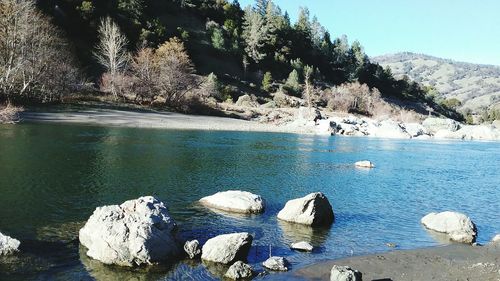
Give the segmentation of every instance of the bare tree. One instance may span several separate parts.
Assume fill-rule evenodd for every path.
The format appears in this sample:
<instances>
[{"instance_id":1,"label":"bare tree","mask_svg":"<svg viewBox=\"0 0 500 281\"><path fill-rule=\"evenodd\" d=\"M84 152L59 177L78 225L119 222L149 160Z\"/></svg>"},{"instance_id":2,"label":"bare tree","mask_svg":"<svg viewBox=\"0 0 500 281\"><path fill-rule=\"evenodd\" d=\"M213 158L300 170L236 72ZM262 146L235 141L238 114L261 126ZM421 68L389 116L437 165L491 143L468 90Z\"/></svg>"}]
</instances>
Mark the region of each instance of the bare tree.
<instances>
[{"instance_id":1,"label":"bare tree","mask_svg":"<svg viewBox=\"0 0 500 281\"><path fill-rule=\"evenodd\" d=\"M125 35L121 32L119 27L109 16L101 20L98 30L99 37L99 41L94 52L95 57L98 61L107 71L110 77L110 91L117 99L117 80L126 66L129 60L129 55L126 48L128 41Z\"/></svg>"},{"instance_id":2,"label":"bare tree","mask_svg":"<svg viewBox=\"0 0 500 281\"><path fill-rule=\"evenodd\" d=\"M0 0L0 94L8 101L12 99L39 99L43 101L49 101L59 98L64 94L76 83L78 74L71 55L68 49L68 44L63 40L60 32L51 24L49 20L37 11L33 1L5 0Z\"/></svg>"},{"instance_id":3,"label":"bare tree","mask_svg":"<svg viewBox=\"0 0 500 281\"><path fill-rule=\"evenodd\" d=\"M161 92L165 99L166 105L178 106L186 94L188 92L201 84L197 80L193 74L194 68L182 42L178 38L174 37L160 46L155 52L157 60L159 73L159 77L158 81Z\"/></svg>"},{"instance_id":4,"label":"bare tree","mask_svg":"<svg viewBox=\"0 0 500 281\"><path fill-rule=\"evenodd\" d=\"M312 98L313 93L312 84L311 86L312 81L312 77L314 70L312 66L306 65L304 68L304 73L305 87L303 95L306 100L307 98L307 101L309 109L313 108L312 107L312 103L313 97Z\"/></svg>"},{"instance_id":5,"label":"bare tree","mask_svg":"<svg viewBox=\"0 0 500 281\"><path fill-rule=\"evenodd\" d=\"M159 89L158 85L159 73L157 60L154 49L149 48L141 48L134 57L132 61L131 68L131 73L134 78L134 82L132 91L136 94L135 102L143 102L147 100L152 103L159 94Z\"/></svg>"}]
</instances>

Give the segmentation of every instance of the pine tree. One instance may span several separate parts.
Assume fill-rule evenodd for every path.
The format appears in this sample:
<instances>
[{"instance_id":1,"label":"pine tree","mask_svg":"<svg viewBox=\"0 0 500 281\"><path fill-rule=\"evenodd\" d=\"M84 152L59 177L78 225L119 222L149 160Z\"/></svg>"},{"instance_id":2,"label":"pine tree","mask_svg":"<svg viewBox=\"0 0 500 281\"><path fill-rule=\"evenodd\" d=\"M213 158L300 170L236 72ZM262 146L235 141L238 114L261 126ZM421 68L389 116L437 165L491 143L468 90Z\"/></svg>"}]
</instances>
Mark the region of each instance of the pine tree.
<instances>
[{"instance_id":1,"label":"pine tree","mask_svg":"<svg viewBox=\"0 0 500 281\"><path fill-rule=\"evenodd\" d=\"M294 69L289 75L285 84L285 88L296 93L300 92L301 88L299 80L299 76L297 70Z\"/></svg>"},{"instance_id":2,"label":"pine tree","mask_svg":"<svg viewBox=\"0 0 500 281\"><path fill-rule=\"evenodd\" d=\"M225 40L223 32L220 28L215 28L212 33L211 39L213 47L219 50L225 50Z\"/></svg>"},{"instance_id":3,"label":"pine tree","mask_svg":"<svg viewBox=\"0 0 500 281\"><path fill-rule=\"evenodd\" d=\"M267 26L264 17L253 9L248 7L245 12L243 27L243 32L242 36L246 44L245 50L249 58L253 59L257 64L266 57L266 53L262 50L268 40L268 35Z\"/></svg>"},{"instance_id":4,"label":"pine tree","mask_svg":"<svg viewBox=\"0 0 500 281\"><path fill-rule=\"evenodd\" d=\"M261 16L265 16L266 14L267 9L269 0L256 0L255 4L255 8L256 12L258 12Z\"/></svg>"},{"instance_id":5,"label":"pine tree","mask_svg":"<svg viewBox=\"0 0 500 281\"><path fill-rule=\"evenodd\" d=\"M262 82L262 90L268 92L270 91L273 79L271 72L266 72L264 75Z\"/></svg>"}]
</instances>

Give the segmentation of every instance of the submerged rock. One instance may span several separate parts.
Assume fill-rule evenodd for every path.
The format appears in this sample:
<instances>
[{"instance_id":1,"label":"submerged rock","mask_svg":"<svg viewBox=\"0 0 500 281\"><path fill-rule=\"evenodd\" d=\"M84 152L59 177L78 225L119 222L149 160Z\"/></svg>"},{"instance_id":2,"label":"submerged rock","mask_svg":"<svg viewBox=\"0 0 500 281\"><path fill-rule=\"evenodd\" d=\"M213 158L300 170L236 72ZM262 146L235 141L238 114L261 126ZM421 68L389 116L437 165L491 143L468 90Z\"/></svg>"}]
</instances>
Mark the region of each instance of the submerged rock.
<instances>
[{"instance_id":1,"label":"submerged rock","mask_svg":"<svg viewBox=\"0 0 500 281\"><path fill-rule=\"evenodd\" d=\"M374 168L375 166L371 161L365 160L363 161L359 161L355 163L356 168L357 167L364 168Z\"/></svg>"},{"instance_id":2,"label":"submerged rock","mask_svg":"<svg viewBox=\"0 0 500 281\"><path fill-rule=\"evenodd\" d=\"M324 226L332 224L334 219L334 215L332 207L324 194L317 192L319 193L312 193L304 197L288 201L283 209L277 215L278 219L289 222L314 226Z\"/></svg>"},{"instance_id":3,"label":"submerged rock","mask_svg":"<svg viewBox=\"0 0 500 281\"><path fill-rule=\"evenodd\" d=\"M245 213L249 214L252 213L259 213L263 212L265 207L265 203L261 196L253 194L249 192L241 191L231 190L229 191L219 192L213 195L205 197L199 200L200 203L205 206L230 212Z\"/></svg>"},{"instance_id":4,"label":"submerged rock","mask_svg":"<svg viewBox=\"0 0 500 281\"><path fill-rule=\"evenodd\" d=\"M3 255L9 255L19 251L20 241L9 236L5 235L0 232L0 256Z\"/></svg>"},{"instance_id":5,"label":"submerged rock","mask_svg":"<svg viewBox=\"0 0 500 281\"><path fill-rule=\"evenodd\" d=\"M237 261L230 267L224 276L225 277L235 280L246 278L251 278L253 275L253 270L251 266L242 262L243 261Z\"/></svg>"},{"instance_id":6,"label":"submerged rock","mask_svg":"<svg viewBox=\"0 0 500 281\"><path fill-rule=\"evenodd\" d=\"M248 233L235 233L229 234L220 235L210 239L203 245L201 258L204 260L225 264L230 264L236 261L241 260L246 260L248 254L252 243L253 237Z\"/></svg>"},{"instance_id":7,"label":"submerged rock","mask_svg":"<svg viewBox=\"0 0 500 281\"><path fill-rule=\"evenodd\" d=\"M330 281L362 281L362 273L347 266L342 266L334 265L331 270L330 275Z\"/></svg>"},{"instance_id":8,"label":"submerged rock","mask_svg":"<svg viewBox=\"0 0 500 281\"><path fill-rule=\"evenodd\" d=\"M421 220L421 222L427 229L446 234L452 241L471 244L474 243L477 235L476 227L469 217L461 213L456 212L446 211L447 212L435 213L431 213L425 216Z\"/></svg>"},{"instance_id":9,"label":"submerged rock","mask_svg":"<svg viewBox=\"0 0 500 281\"><path fill-rule=\"evenodd\" d=\"M152 196L148 196L124 202L120 205L112 205L97 208L84 226L79 232L79 240L88 250L86 254L90 257L106 264L114 264L122 266L131 266L147 264L152 264L175 257L180 253L180 248L175 239L173 233L176 228L176 224L169 214L165 204Z\"/></svg>"},{"instance_id":10,"label":"submerged rock","mask_svg":"<svg viewBox=\"0 0 500 281\"><path fill-rule=\"evenodd\" d=\"M186 242L184 245L184 250L190 259L193 259L201 255L201 251L198 240L194 240L190 241L186 241Z\"/></svg>"},{"instance_id":11,"label":"submerged rock","mask_svg":"<svg viewBox=\"0 0 500 281\"><path fill-rule=\"evenodd\" d=\"M302 251L312 252L311 251L313 250L313 246L310 243L303 241L295 243L294 242L291 246L291 249Z\"/></svg>"},{"instance_id":12,"label":"submerged rock","mask_svg":"<svg viewBox=\"0 0 500 281\"><path fill-rule=\"evenodd\" d=\"M274 271L288 271L288 261L283 257L279 257L273 256L264 261L262 265L267 269Z\"/></svg>"}]
</instances>

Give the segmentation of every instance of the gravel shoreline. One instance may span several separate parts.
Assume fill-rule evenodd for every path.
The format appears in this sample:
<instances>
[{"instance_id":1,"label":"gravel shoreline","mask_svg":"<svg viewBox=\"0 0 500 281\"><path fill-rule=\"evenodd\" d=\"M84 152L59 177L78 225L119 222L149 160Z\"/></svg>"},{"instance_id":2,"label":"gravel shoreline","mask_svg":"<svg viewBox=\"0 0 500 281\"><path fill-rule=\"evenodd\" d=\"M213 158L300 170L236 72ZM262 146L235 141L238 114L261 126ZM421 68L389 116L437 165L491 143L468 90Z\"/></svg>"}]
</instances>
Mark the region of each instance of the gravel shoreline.
<instances>
[{"instance_id":1,"label":"gravel shoreline","mask_svg":"<svg viewBox=\"0 0 500 281\"><path fill-rule=\"evenodd\" d=\"M428 280L487 280L496 281L500 280L500 243L493 244L491 243L485 246L475 246L454 244L445 246L413 250L397 250L392 252L334 260L319 263L296 270L283 277L282 280L329 280L330 271L333 265L346 265L363 273L363 280L385 281Z\"/></svg>"},{"instance_id":2,"label":"gravel shoreline","mask_svg":"<svg viewBox=\"0 0 500 281\"><path fill-rule=\"evenodd\" d=\"M84 109L78 110L48 112L28 111L21 114L22 122L66 123L83 124L92 125L143 128L173 129L194 130L225 131L243 131L266 132L297 133L313 133L292 128L281 126L225 117L206 116L198 115L190 115L172 112L135 111L108 109Z\"/></svg>"}]
</instances>

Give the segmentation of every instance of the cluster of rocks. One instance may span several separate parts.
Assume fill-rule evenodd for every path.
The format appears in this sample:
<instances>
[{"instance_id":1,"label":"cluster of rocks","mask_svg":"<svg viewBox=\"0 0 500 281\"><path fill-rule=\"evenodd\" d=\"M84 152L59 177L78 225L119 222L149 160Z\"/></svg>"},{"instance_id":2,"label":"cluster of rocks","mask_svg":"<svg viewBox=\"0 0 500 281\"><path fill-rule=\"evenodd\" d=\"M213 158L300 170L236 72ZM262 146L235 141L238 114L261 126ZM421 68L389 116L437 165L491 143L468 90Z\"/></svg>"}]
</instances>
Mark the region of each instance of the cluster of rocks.
<instances>
[{"instance_id":1,"label":"cluster of rocks","mask_svg":"<svg viewBox=\"0 0 500 281\"><path fill-rule=\"evenodd\" d=\"M253 242L253 236L245 232L224 234L208 239L202 247L198 240L186 241L182 250L182 244L175 236L177 225L170 215L166 204L153 196L145 196L116 205L97 207L79 233L80 243L87 248L86 255L103 263L130 267L155 264L165 261L178 259L182 254L194 260L200 258L205 261L230 266L224 276L231 279L247 279L255 275L254 269L245 263ZM307 225L312 227L330 225L334 220L333 208L324 194L317 192L287 202L277 216L279 220L297 224ZM477 228L470 218L460 213L447 211L439 213L430 213L422 218L421 222L427 229L447 235L451 241L470 244L475 242L477 235ZM205 206L229 212L244 213L262 213L265 208L265 200L260 196L245 191L226 191L202 198L199 202ZM345 266L336 265L331 269L330 280L361 280L362 274L358 271ZM271 256L261 264L265 269L273 271L288 271L291 265L285 257L275 256ZM20 241L0 233L0 255L12 254L18 251ZM294 250L310 252L315 248L307 242L301 241L289 246ZM500 243L500 235L496 235L491 242ZM371 162L367 161L361 166L374 167Z\"/></svg>"},{"instance_id":2,"label":"cluster of rocks","mask_svg":"<svg viewBox=\"0 0 500 281\"><path fill-rule=\"evenodd\" d=\"M103 263L130 267L135 266L156 264L163 261L174 260L183 254L192 259L200 258L205 261L230 266L224 277L232 279L251 278L255 273L251 266L245 263L252 244L253 238L248 232L232 233L219 235L209 239L201 247L198 240L185 241L182 254L182 243L176 239L175 234L177 227L175 222L168 212L167 204L151 196L147 196L133 200L127 201L120 205L97 207L79 233L80 243L87 249L86 255ZM313 193L304 197L288 201L278 215L278 219L285 221L313 226L329 225L333 222L334 216L332 208L327 198L321 193ZM265 206L265 200L260 196L244 191L230 190L205 197L199 200L201 204L207 207L228 212L251 214L263 213ZM270 256L262 265L266 269L276 271L285 271L289 269L289 264L286 258ZM304 241L290 245L292 249L302 251L313 251L313 246Z\"/></svg>"},{"instance_id":3,"label":"cluster of rocks","mask_svg":"<svg viewBox=\"0 0 500 281\"><path fill-rule=\"evenodd\" d=\"M291 127L304 128L298 131L310 131L315 134L324 135L363 136L382 138L407 139L428 139L432 138L439 139L485 140L500 140L500 126L495 124L487 125L464 125L454 120L450 119L431 117L427 118L421 123L409 123L399 122L389 119L379 121L366 117L361 118L356 116L340 117L324 117L318 110L301 107L297 112L294 121L287 125Z\"/></svg>"}]
</instances>

